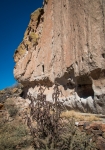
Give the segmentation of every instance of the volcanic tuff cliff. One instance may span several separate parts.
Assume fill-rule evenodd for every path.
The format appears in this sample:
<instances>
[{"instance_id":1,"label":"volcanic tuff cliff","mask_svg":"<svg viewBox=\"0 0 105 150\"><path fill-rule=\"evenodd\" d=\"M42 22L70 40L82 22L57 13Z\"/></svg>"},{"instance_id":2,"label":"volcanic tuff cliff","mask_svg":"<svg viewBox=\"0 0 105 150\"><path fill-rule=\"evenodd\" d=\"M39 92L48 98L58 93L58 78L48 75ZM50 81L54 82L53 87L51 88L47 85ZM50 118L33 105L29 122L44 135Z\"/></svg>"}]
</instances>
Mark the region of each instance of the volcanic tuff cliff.
<instances>
[{"instance_id":1,"label":"volcanic tuff cliff","mask_svg":"<svg viewBox=\"0 0 105 150\"><path fill-rule=\"evenodd\" d=\"M105 113L105 56L105 0L45 0L42 8L38 9L31 14L31 18L28 26L24 35L23 40L15 52L14 57L16 64L14 70L14 75L16 79L24 85L24 92L27 93L37 94L38 84L39 83L50 88L46 88L45 93L47 93L47 99L51 101L51 95L52 91L55 81L60 84L60 88L64 96L59 99L66 100L64 104L72 108L77 108L85 112Z\"/></svg>"}]
</instances>

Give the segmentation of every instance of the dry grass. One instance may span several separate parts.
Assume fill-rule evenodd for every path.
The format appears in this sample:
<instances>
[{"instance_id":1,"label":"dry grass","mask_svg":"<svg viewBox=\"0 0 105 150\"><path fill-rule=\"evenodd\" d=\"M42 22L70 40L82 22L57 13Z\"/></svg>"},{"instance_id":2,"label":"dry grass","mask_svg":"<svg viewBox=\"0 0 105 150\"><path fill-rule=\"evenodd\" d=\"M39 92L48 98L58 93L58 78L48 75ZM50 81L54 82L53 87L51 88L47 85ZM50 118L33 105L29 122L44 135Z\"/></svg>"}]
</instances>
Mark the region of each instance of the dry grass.
<instances>
[{"instance_id":1,"label":"dry grass","mask_svg":"<svg viewBox=\"0 0 105 150\"><path fill-rule=\"evenodd\" d=\"M23 57L23 56L26 52L26 51L25 47L23 43L20 43L20 44L16 50L14 55L14 59L16 63L18 60L19 59L22 57Z\"/></svg>"},{"instance_id":2,"label":"dry grass","mask_svg":"<svg viewBox=\"0 0 105 150\"><path fill-rule=\"evenodd\" d=\"M5 123L0 126L0 150L13 150L18 148L16 148L17 146L22 147L26 147L30 145L30 138L28 134L28 130L26 126L24 124L17 122L17 123L16 125L15 121L12 123Z\"/></svg>"},{"instance_id":3,"label":"dry grass","mask_svg":"<svg viewBox=\"0 0 105 150\"><path fill-rule=\"evenodd\" d=\"M32 13L31 14L31 19L35 21L37 21L38 18L41 12L42 8L39 8Z\"/></svg>"},{"instance_id":4,"label":"dry grass","mask_svg":"<svg viewBox=\"0 0 105 150\"><path fill-rule=\"evenodd\" d=\"M29 36L29 38L35 45L37 43L38 39L38 34L37 34L33 32L31 32Z\"/></svg>"},{"instance_id":5,"label":"dry grass","mask_svg":"<svg viewBox=\"0 0 105 150\"><path fill-rule=\"evenodd\" d=\"M13 99L10 98L9 97L5 103L5 107L8 111L10 117L15 117L17 114L19 110L19 109L16 105Z\"/></svg>"},{"instance_id":6,"label":"dry grass","mask_svg":"<svg viewBox=\"0 0 105 150\"><path fill-rule=\"evenodd\" d=\"M61 117L63 118L70 119L68 118L73 118L80 121L98 121L101 119L97 117L93 114L86 114L86 115L79 112L74 111L72 110L73 111L68 111L62 112Z\"/></svg>"},{"instance_id":7,"label":"dry grass","mask_svg":"<svg viewBox=\"0 0 105 150\"><path fill-rule=\"evenodd\" d=\"M17 107L15 102L14 99L10 98L8 98L5 103L4 106L5 106L5 110L2 112L0 112L0 150L14 150L18 149L19 146L21 148L29 146L31 143L31 138L29 134L29 130L28 130L26 125L21 121L18 114L19 108ZM12 120L9 119L13 118L12 119Z\"/></svg>"}]
</instances>

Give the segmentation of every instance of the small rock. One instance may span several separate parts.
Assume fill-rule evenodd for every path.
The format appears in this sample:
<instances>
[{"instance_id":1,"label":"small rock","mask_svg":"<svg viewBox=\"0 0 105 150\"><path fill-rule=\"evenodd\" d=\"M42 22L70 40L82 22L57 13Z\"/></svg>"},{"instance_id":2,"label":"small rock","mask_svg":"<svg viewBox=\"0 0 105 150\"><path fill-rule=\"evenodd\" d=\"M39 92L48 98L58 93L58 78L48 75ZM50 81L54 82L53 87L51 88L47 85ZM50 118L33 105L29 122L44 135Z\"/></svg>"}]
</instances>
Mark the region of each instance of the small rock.
<instances>
[{"instance_id":1,"label":"small rock","mask_svg":"<svg viewBox=\"0 0 105 150\"><path fill-rule=\"evenodd\" d=\"M105 150L105 139L101 137L98 137L96 144L98 149L101 150Z\"/></svg>"},{"instance_id":2,"label":"small rock","mask_svg":"<svg viewBox=\"0 0 105 150\"><path fill-rule=\"evenodd\" d=\"M83 129L87 129L89 127L90 123L89 122L85 122L83 125Z\"/></svg>"},{"instance_id":3,"label":"small rock","mask_svg":"<svg viewBox=\"0 0 105 150\"><path fill-rule=\"evenodd\" d=\"M100 128L100 124L98 123L91 123L91 124L86 126L85 129L87 130L91 129L95 130L99 130Z\"/></svg>"},{"instance_id":4,"label":"small rock","mask_svg":"<svg viewBox=\"0 0 105 150\"><path fill-rule=\"evenodd\" d=\"M8 121L10 122L14 120L14 118L10 117L9 117Z\"/></svg>"},{"instance_id":5,"label":"small rock","mask_svg":"<svg viewBox=\"0 0 105 150\"><path fill-rule=\"evenodd\" d=\"M79 126L84 126L86 124L90 125L87 123L89 122L84 121L80 121L78 125Z\"/></svg>"},{"instance_id":6,"label":"small rock","mask_svg":"<svg viewBox=\"0 0 105 150\"><path fill-rule=\"evenodd\" d=\"M75 122L75 125L78 126L79 124L79 122Z\"/></svg>"},{"instance_id":7,"label":"small rock","mask_svg":"<svg viewBox=\"0 0 105 150\"><path fill-rule=\"evenodd\" d=\"M104 132L105 132L105 124L101 124L100 126L100 130Z\"/></svg>"},{"instance_id":8,"label":"small rock","mask_svg":"<svg viewBox=\"0 0 105 150\"><path fill-rule=\"evenodd\" d=\"M92 130L92 133L96 136L94 137L101 136L102 136L102 131L100 130Z\"/></svg>"}]
</instances>

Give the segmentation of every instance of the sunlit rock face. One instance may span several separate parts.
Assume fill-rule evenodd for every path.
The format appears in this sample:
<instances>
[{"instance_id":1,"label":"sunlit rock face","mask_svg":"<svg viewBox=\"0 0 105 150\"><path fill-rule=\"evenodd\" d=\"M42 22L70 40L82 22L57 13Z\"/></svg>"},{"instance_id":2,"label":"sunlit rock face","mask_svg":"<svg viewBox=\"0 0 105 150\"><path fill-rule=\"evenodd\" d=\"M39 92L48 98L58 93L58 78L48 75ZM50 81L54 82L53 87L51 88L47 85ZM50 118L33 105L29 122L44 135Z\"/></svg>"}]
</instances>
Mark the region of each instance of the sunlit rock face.
<instances>
[{"instance_id":1,"label":"sunlit rock face","mask_svg":"<svg viewBox=\"0 0 105 150\"><path fill-rule=\"evenodd\" d=\"M55 82L59 83L59 87L62 91L64 97L60 97L60 101L65 100L65 105L72 109L78 109L84 112L104 113L105 103L105 0L67 0L49 0L45 1L43 7L37 10L31 14L31 18L28 26L24 35L23 40L17 49L14 55L14 59L16 63L14 70L14 75L16 79L24 85L24 93L26 94L30 92L33 94L38 93L38 85L39 83L47 87L45 91L48 100L52 99L51 95L53 91L53 87Z\"/></svg>"}]
</instances>

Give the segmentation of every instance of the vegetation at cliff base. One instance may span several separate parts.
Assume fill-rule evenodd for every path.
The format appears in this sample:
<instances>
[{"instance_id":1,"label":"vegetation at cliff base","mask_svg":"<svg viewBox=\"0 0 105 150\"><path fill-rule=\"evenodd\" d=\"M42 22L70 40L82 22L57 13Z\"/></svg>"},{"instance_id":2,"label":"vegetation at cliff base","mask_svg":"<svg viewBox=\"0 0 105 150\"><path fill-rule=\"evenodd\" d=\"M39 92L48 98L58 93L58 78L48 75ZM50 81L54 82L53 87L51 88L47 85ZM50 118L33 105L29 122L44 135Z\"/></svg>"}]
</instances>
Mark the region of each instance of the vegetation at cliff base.
<instances>
[{"instance_id":1,"label":"vegetation at cliff base","mask_svg":"<svg viewBox=\"0 0 105 150\"><path fill-rule=\"evenodd\" d=\"M85 150L83 149L90 150L95 150L95 144L91 139L93 135L87 135L87 133L82 131L78 128L75 126L75 122L74 118L68 119L64 118L66 117L61 117L61 114L64 108L63 107L63 103L59 102L59 96L61 93L61 92L58 87L58 85L55 85L54 89L54 93L52 95L53 103L46 101L46 95L44 95L44 90L40 85L39 89L39 93L37 96L37 98L35 98L30 95L27 97L29 98L31 102L29 108L30 106L30 113L31 114L27 113L27 126L29 127L31 135L33 139L33 145L35 150L60 150L58 149L65 150Z\"/></svg>"}]
</instances>

